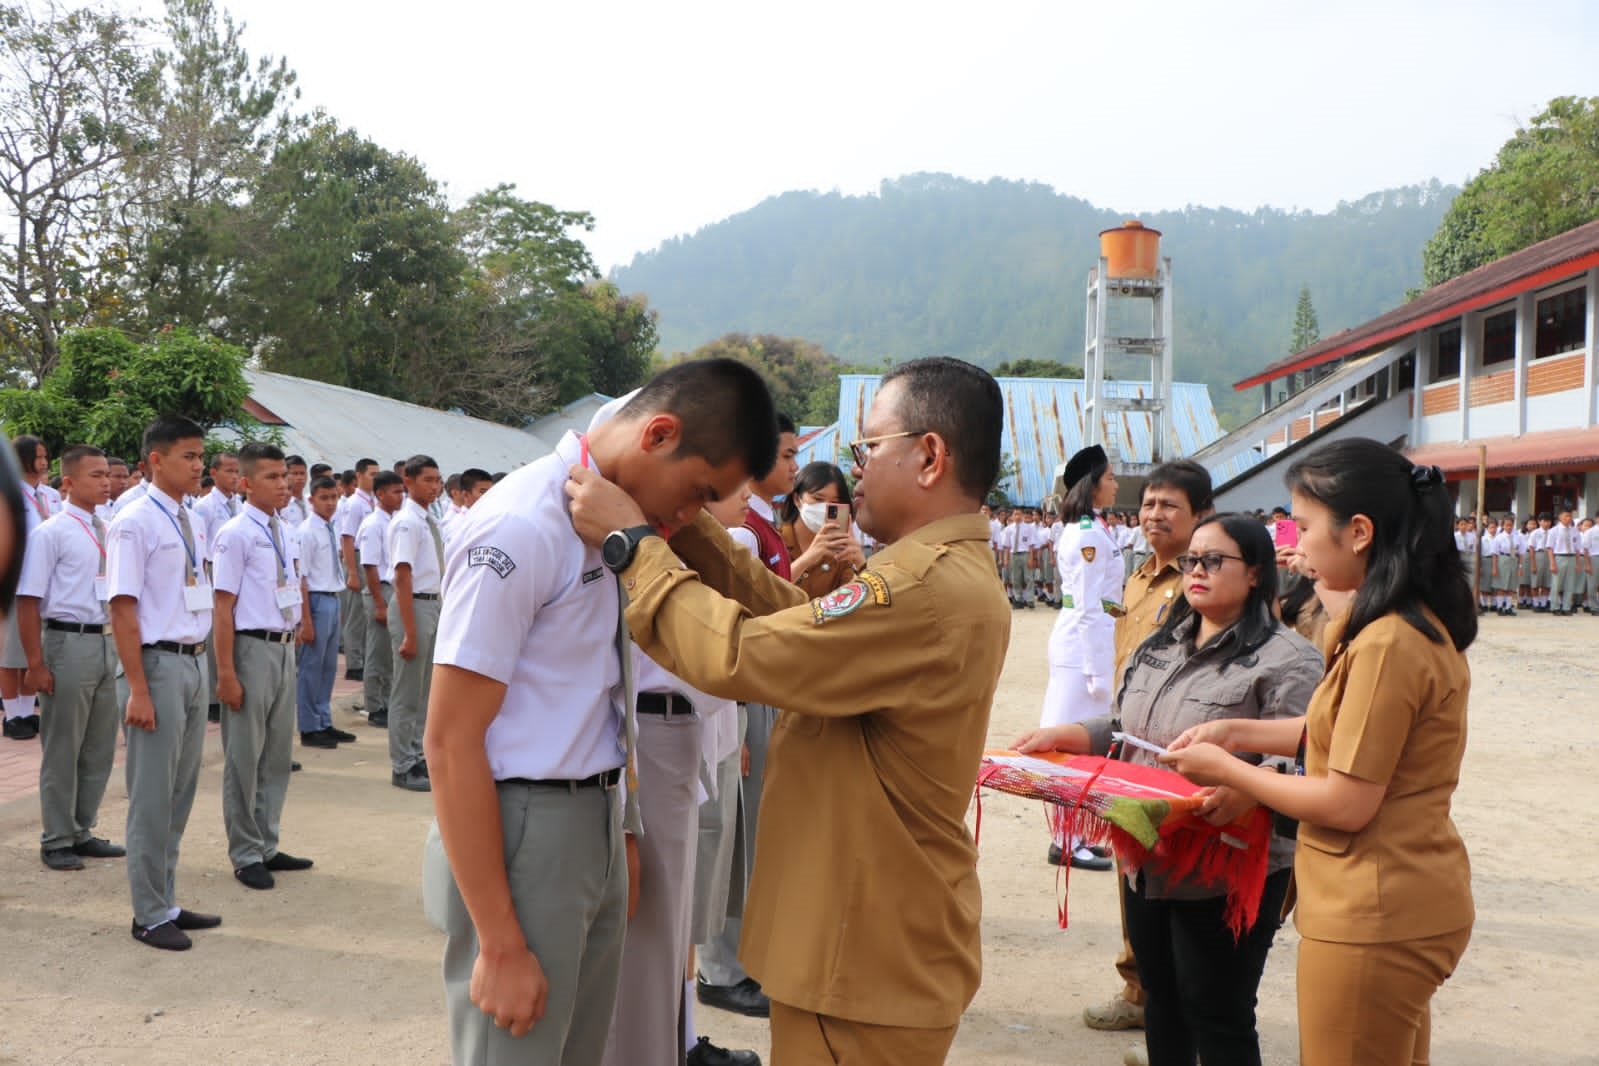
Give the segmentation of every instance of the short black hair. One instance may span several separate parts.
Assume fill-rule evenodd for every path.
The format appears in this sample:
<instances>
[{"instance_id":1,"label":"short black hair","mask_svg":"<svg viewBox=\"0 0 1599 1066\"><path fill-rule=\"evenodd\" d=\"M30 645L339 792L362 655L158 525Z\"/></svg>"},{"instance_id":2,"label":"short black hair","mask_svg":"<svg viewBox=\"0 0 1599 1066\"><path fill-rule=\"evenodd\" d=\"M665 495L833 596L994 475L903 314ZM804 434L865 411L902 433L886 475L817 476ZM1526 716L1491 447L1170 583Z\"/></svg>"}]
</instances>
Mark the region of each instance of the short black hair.
<instances>
[{"instance_id":1,"label":"short black hair","mask_svg":"<svg viewBox=\"0 0 1599 1066\"><path fill-rule=\"evenodd\" d=\"M406 468L408 460L402 459L394 461L391 468L395 473L403 473Z\"/></svg>"},{"instance_id":2,"label":"short black hair","mask_svg":"<svg viewBox=\"0 0 1599 1066\"><path fill-rule=\"evenodd\" d=\"M253 477L256 469L261 462L284 461L284 453L279 447L268 442L251 442L243 446L238 454L242 474L246 477Z\"/></svg>"},{"instance_id":3,"label":"short black hair","mask_svg":"<svg viewBox=\"0 0 1599 1066\"><path fill-rule=\"evenodd\" d=\"M404 476L408 478L415 478L421 475L424 470L428 468L438 469L438 463L432 458L424 454L416 454L402 463Z\"/></svg>"},{"instance_id":4,"label":"short black hair","mask_svg":"<svg viewBox=\"0 0 1599 1066\"><path fill-rule=\"evenodd\" d=\"M1211 475L1205 467L1190 460L1177 460L1159 465L1146 478L1143 487L1144 491L1154 488L1174 488L1180 491L1187 497L1192 512L1199 516L1214 508L1214 489Z\"/></svg>"},{"instance_id":5,"label":"short black hair","mask_svg":"<svg viewBox=\"0 0 1599 1066\"><path fill-rule=\"evenodd\" d=\"M459 474L459 489L464 492L470 492L479 484L485 482L492 482L497 479L481 468L468 468Z\"/></svg>"},{"instance_id":6,"label":"short black hair","mask_svg":"<svg viewBox=\"0 0 1599 1066\"><path fill-rule=\"evenodd\" d=\"M787 413L777 412L777 424L778 436L785 434L797 434L798 430L794 421Z\"/></svg>"},{"instance_id":7,"label":"short black hair","mask_svg":"<svg viewBox=\"0 0 1599 1066\"><path fill-rule=\"evenodd\" d=\"M120 466L127 470L132 470L132 465L127 460L113 456L108 456L108 466L113 468Z\"/></svg>"},{"instance_id":8,"label":"short black hair","mask_svg":"<svg viewBox=\"0 0 1599 1066\"><path fill-rule=\"evenodd\" d=\"M332 473L333 469L330 464L320 462L311 466L309 472L309 476L314 479Z\"/></svg>"},{"instance_id":9,"label":"short black hair","mask_svg":"<svg viewBox=\"0 0 1599 1066\"><path fill-rule=\"evenodd\" d=\"M681 458L698 457L717 467L737 458L751 478L764 478L775 465L780 422L769 390L757 371L733 359L716 358L686 361L667 368L647 382L623 408L622 415L633 417L665 412L679 417L682 429L677 455Z\"/></svg>"},{"instance_id":10,"label":"short black hair","mask_svg":"<svg viewBox=\"0 0 1599 1066\"><path fill-rule=\"evenodd\" d=\"M164 452L180 441L195 439L204 440L205 432L197 423L181 415L167 414L158 417L147 426L144 432L141 445L141 457L146 460L155 452Z\"/></svg>"},{"instance_id":11,"label":"short black hair","mask_svg":"<svg viewBox=\"0 0 1599 1066\"><path fill-rule=\"evenodd\" d=\"M62 475L71 476L72 471L83 458L104 457L106 453L101 449L92 445L82 444L70 446L63 450L59 459Z\"/></svg>"},{"instance_id":12,"label":"short black hair","mask_svg":"<svg viewBox=\"0 0 1599 1066\"><path fill-rule=\"evenodd\" d=\"M459 473L451 473L445 480L445 489L447 493L453 493L460 490L461 476Z\"/></svg>"},{"instance_id":13,"label":"short black hair","mask_svg":"<svg viewBox=\"0 0 1599 1066\"><path fill-rule=\"evenodd\" d=\"M338 479L342 484L347 485L355 483L358 478L357 472L352 469L347 469L338 475Z\"/></svg>"},{"instance_id":14,"label":"short black hair","mask_svg":"<svg viewBox=\"0 0 1599 1066\"><path fill-rule=\"evenodd\" d=\"M382 470L375 474L372 487L374 493L392 485L403 485L403 480L400 475L388 470Z\"/></svg>"},{"instance_id":15,"label":"short black hair","mask_svg":"<svg viewBox=\"0 0 1599 1066\"><path fill-rule=\"evenodd\" d=\"M310 484L309 491L314 494L316 492L325 489L332 489L337 491L338 485L336 481L331 477L325 475L314 478Z\"/></svg>"},{"instance_id":16,"label":"short black hair","mask_svg":"<svg viewBox=\"0 0 1599 1066\"><path fill-rule=\"evenodd\" d=\"M224 450L216 453L211 459L208 465L209 470L214 471L220 468L224 461L230 458L234 459L238 459L239 455L233 452Z\"/></svg>"},{"instance_id":17,"label":"short black hair","mask_svg":"<svg viewBox=\"0 0 1599 1066\"><path fill-rule=\"evenodd\" d=\"M369 458L361 458L356 461L354 472L358 475L367 469L379 465L376 460Z\"/></svg>"},{"instance_id":18,"label":"short black hair","mask_svg":"<svg viewBox=\"0 0 1599 1066\"><path fill-rule=\"evenodd\" d=\"M921 433L935 433L944 439L953 459L957 482L967 494L982 501L999 481L1004 420L1004 400L997 382L987 371L963 360L940 356L913 360L893 367L882 379L880 389L897 381L903 383L898 412L904 428Z\"/></svg>"},{"instance_id":19,"label":"short black hair","mask_svg":"<svg viewBox=\"0 0 1599 1066\"><path fill-rule=\"evenodd\" d=\"M291 468L298 466L303 467L308 465L303 457L296 454L292 454L285 457L285 463L286 467Z\"/></svg>"}]
</instances>

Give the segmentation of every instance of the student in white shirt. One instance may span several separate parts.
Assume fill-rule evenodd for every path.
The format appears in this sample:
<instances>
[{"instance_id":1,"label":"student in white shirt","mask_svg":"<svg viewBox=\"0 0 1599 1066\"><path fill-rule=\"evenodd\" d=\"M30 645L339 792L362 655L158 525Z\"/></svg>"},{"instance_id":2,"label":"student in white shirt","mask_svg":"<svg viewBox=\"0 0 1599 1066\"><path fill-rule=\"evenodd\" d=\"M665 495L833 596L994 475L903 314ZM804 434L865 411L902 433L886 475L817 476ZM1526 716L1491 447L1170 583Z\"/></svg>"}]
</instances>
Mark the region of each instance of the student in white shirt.
<instances>
[{"instance_id":1,"label":"student in white shirt","mask_svg":"<svg viewBox=\"0 0 1599 1066\"><path fill-rule=\"evenodd\" d=\"M39 692L42 709L39 790L42 826L41 859L49 869L82 870L82 857L116 858L126 852L92 833L114 759L119 716L115 685L116 659L106 607L105 557L106 528L95 509L110 497L107 459L99 449L80 444L63 450L61 464L67 500L62 511L40 525L29 538L16 602L20 639L28 664L27 681Z\"/></svg>"},{"instance_id":2,"label":"student in white shirt","mask_svg":"<svg viewBox=\"0 0 1599 1066\"><path fill-rule=\"evenodd\" d=\"M1561 510L1557 522L1548 531L1546 542L1553 579L1551 587L1552 615L1567 616L1575 613L1573 608L1579 594L1577 566L1577 532L1573 524L1573 514L1568 510Z\"/></svg>"},{"instance_id":3,"label":"student in white shirt","mask_svg":"<svg viewBox=\"0 0 1599 1066\"><path fill-rule=\"evenodd\" d=\"M381 728L388 728L388 709L392 680L392 653L388 625L393 573L387 554L387 530L393 514L399 509L404 497L403 478L388 471L378 471L372 481L374 507L362 520L355 533L355 557L359 558L361 590L359 608L365 612L364 637L363 701L369 724ZM415 785L426 783L419 772L407 778L409 785L400 785L414 791L427 791Z\"/></svg>"},{"instance_id":4,"label":"student in white shirt","mask_svg":"<svg viewBox=\"0 0 1599 1066\"><path fill-rule=\"evenodd\" d=\"M215 592L214 634L219 668L217 695L224 708L221 725L223 746L222 799L229 860L240 883L257 891L275 887L274 872L307 870L313 862L278 850L280 824L290 776L295 725L295 641L306 596L298 558L298 540L278 515L289 495L283 451L268 443L250 443L239 450L242 484L249 501L219 529L213 553Z\"/></svg>"},{"instance_id":5,"label":"student in white shirt","mask_svg":"<svg viewBox=\"0 0 1599 1066\"><path fill-rule=\"evenodd\" d=\"M468 468L457 475L457 492L439 523L447 545L457 524L493 485L492 475L479 468Z\"/></svg>"},{"instance_id":6,"label":"student in white shirt","mask_svg":"<svg viewBox=\"0 0 1599 1066\"><path fill-rule=\"evenodd\" d=\"M1515 553L1513 519L1507 517L1497 525L1497 531L1492 533L1493 549L1493 608L1500 616L1513 616L1515 612L1515 591L1519 560ZM1490 529L1496 528L1490 523Z\"/></svg>"},{"instance_id":7,"label":"student in white shirt","mask_svg":"<svg viewBox=\"0 0 1599 1066\"><path fill-rule=\"evenodd\" d=\"M5 737L15 740L31 740L40 732L40 721L36 705L36 695L25 679L27 660L19 639L16 613L12 611L5 617L0 637L0 705L4 715L3 732ZM60 508L54 504L53 492L44 482L49 470L50 458L47 448L39 438L24 434L11 441L22 476L21 488L25 525L28 536Z\"/></svg>"},{"instance_id":8,"label":"student in white shirt","mask_svg":"<svg viewBox=\"0 0 1599 1066\"><path fill-rule=\"evenodd\" d=\"M330 702L337 669L340 606L339 595L345 586L337 537L332 518L339 496L335 480L324 475L312 481L310 497L311 514L299 528L300 552L308 596L308 608L302 627L296 690L297 725L303 746L325 748L357 740L354 734L333 727Z\"/></svg>"},{"instance_id":9,"label":"student in white shirt","mask_svg":"<svg viewBox=\"0 0 1599 1066\"><path fill-rule=\"evenodd\" d=\"M385 536L385 552L393 583L386 617L392 675L388 698L391 771L394 783L401 786L411 777L427 780L422 747L439 614L445 552L442 530L428 509L440 493L443 483L435 460L418 454L406 461L403 478L405 498L389 523Z\"/></svg>"},{"instance_id":10,"label":"student in white shirt","mask_svg":"<svg viewBox=\"0 0 1599 1066\"><path fill-rule=\"evenodd\" d=\"M613 418L584 438L568 433L553 454L516 471L473 509L450 547L425 745L438 822L425 850L424 893L430 916L446 933L444 972L454 1062L596 1063L601 1060L615 1001L628 895L623 831L642 829L632 793L624 811L617 785L632 748L637 719L629 695L630 654L615 571L625 568L648 528L619 531L603 552L586 546L572 526L565 493L574 468L585 467L623 486L654 525L673 528L693 520L703 504L732 494L753 474L763 474L775 460L776 417L767 388L753 371L729 359L681 363L656 376Z\"/></svg>"},{"instance_id":11,"label":"student in white shirt","mask_svg":"<svg viewBox=\"0 0 1599 1066\"><path fill-rule=\"evenodd\" d=\"M107 576L113 634L124 675L117 686L127 725L126 780L129 795L126 834L128 876L134 914L131 935L140 942L163 950L185 950L192 945L186 931L219 926L221 918L180 909L174 897L180 843L196 793L206 722L206 707L213 688L203 651L211 628L212 594L204 567L206 536L179 501L198 487L203 465L203 429L179 416L162 416L145 431L142 451L153 483L148 493L116 517L108 531Z\"/></svg>"},{"instance_id":12,"label":"student in white shirt","mask_svg":"<svg viewBox=\"0 0 1599 1066\"><path fill-rule=\"evenodd\" d=\"M279 514L283 522L296 530L304 523L310 513L305 501L304 495L309 478L308 465L303 457L296 455L289 455L286 460L289 498L280 510Z\"/></svg>"},{"instance_id":13,"label":"student in white shirt","mask_svg":"<svg viewBox=\"0 0 1599 1066\"><path fill-rule=\"evenodd\" d=\"M1532 591L1534 610L1541 613L1549 612L1549 595L1553 570L1548 549L1548 538L1554 518L1546 512L1538 515L1538 527L1529 534L1529 548L1533 557L1533 586Z\"/></svg>"},{"instance_id":14,"label":"student in white shirt","mask_svg":"<svg viewBox=\"0 0 1599 1066\"><path fill-rule=\"evenodd\" d=\"M342 502L336 525L340 537L341 551L346 577L346 592L341 598L342 644L345 656L347 680L363 680L370 611L363 604L364 586L362 565L358 557L356 537L362 523L374 508L373 482L378 470L378 463L370 458L361 458L356 464L351 490ZM386 673L384 692L378 703L366 702L364 706L371 723L371 715L382 708L386 693Z\"/></svg>"},{"instance_id":15,"label":"student in white shirt","mask_svg":"<svg viewBox=\"0 0 1599 1066\"><path fill-rule=\"evenodd\" d=\"M1599 520L1585 519L1582 524L1583 528L1581 532L1586 568L1586 593L1584 607L1590 614L1599 613Z\"/></svg>"}]
</instances>

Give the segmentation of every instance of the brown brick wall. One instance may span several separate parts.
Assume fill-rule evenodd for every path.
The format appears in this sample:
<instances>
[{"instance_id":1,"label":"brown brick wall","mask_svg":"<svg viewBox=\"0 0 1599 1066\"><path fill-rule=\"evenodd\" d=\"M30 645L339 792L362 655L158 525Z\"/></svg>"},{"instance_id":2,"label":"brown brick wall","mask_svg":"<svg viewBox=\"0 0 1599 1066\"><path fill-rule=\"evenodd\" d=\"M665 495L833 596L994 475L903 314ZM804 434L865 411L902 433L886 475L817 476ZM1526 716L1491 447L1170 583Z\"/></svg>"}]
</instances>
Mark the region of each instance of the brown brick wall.
<instances>
[{"instance_id":1,"label":"brown brick wall","mask_svg":"<svg viewBox=\"0 0 1599 1066\"><path fill-rule=\"evenodd\" d=\"M1536 396L1552 394L1582 387L1584 383L1584 365L1587 355L1580 355L1535 361L1528 369L1527 396Z\"/></svg>"},{"instance_id":2,"label":"brown brick wall","mask_svg":"<svg viewBox=\"0 0 1599 1066\"><path fill-rule=\"evenodd\" d=\"M1451 382L1426 388L1423 400L1423 416L1430 416L1458 410L1458 383Z\"/></svg>"},{"instance_id":3,"label":"brown brick wall","mask_svg":"<svg viewBox=\"0 0 1599 1066\"><path fill-rule=\"evenodd\" d=\"M1514 399L1514 369L1472 378L1469 384L1469 402L1471 407L1479 407L1498 403L1509 402Z\"/></svg>"}]
</instances>

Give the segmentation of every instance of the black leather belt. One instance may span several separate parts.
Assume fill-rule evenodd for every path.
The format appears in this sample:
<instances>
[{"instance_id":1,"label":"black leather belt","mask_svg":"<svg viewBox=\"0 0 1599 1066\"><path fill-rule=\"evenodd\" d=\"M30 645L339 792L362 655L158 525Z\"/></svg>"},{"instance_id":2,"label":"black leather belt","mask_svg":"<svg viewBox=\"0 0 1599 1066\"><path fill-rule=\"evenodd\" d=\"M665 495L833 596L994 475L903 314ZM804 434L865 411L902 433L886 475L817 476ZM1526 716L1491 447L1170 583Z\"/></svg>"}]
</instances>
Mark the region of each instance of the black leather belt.
<instances>
[{"instance_id":1,"label":"black leather belt","mask_svg":"<svg viewBox=\"0 0 1599 1066\"><path fill-rule=\"evenodd\" d=\"M440 593L414 592L412 594L413 599L419 601L436 601L440 599Z\"/></svg>"},{"instance_id":2,"label":"black leather belt","mask_svg":"<svg viewBox=\"0 0 1599 1066\"><path fill-rule=\"evenodd\" d=\"M651 715L670 716L693 714L694 705L685 697L676 693L638 693L636 707L638 713Z\"/></svg>"},{"instance_id":3,"label":"black leather belt","mask_svg":"<svg viewBox=\"0 0 1599 1066\"><path fill-rule=\"evenodd\" d=\"M331 591L309 590L311 596L336 596L340 594L335 591Z\"/></svg>"},{"instance_id":4,"label":"black leather belt","mask_svg":"<svg viewBox=\"0 0 1599 1066\"><path fill-rule=\"evenodd\" d=\"M43 622L47 629L64 632L81 634L102 635L110 632L110 626L106 624L87 624L47 619Z\"/></svg>"},{"instance_id":5,"label":"black leather belt","mask_svg":"<svg viewBox=\"0 0 1599 1066\"><path fill-rule=\"evenodd\" d=\"M601 772L582 779L543 779L509 778L496 780L496 785L514 785L528 787L552 787L573 789L597 787L607 789L615 788L620 780L621 771L619 768Z\"/></svg>"},{"instance_id":6,"label":"black leather belt","mask_svg":"<svg viewBox=\"0 0 1599 1066\"><path fill-rule=\"evenodd\" d=\"M262 640L272 644L289 644L294 638L294 631L275 631L260 629L240 629L235 631L235 636L249 637Z\"/></svg>"},{"instance_id":7,"label":"black leather belt","mask_svg":"<svg viewBox=\"0 0 1599 1066\"><path fill-rule=\"evenodd\" d=\"M171 641L162 640L143 644L142 648L164 651L187 656L199 656L205 652L207 645L204 641L188 644Z\"/></svg>"}]
</instances>

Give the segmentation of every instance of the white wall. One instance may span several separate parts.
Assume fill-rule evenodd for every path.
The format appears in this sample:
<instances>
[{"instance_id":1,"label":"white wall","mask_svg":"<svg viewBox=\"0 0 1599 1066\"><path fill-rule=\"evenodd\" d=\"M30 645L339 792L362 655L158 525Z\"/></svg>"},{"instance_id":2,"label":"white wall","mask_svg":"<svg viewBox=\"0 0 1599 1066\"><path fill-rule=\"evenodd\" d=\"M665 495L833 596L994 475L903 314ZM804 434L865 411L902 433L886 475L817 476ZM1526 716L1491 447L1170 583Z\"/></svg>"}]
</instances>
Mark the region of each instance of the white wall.
<instances>
[{"instance_id":1,"label":"white wall","mask_svg":"<svg viewBox=\"0 0 1599 1066\"><path fill-rule=\"evenodd\" d=\"M1527 428L1530 433L1544 430L1580 428L1585 425L1588 408L1587 399L1582 389L1570 389L1559 393L1527 397Z\"/></svg>"},{"instance_id":2,"label":"white wall","mask_svg":"<svg viewBox=\"0 0 1599 1066\"><path fill-rule=\"evenodd\" d=\"M1471 408L1469 415L1469 430L1473 438L1504 436L1516 435L1515 406L1514 402L1509 401Z\"/></svg>"}]
</instances>

